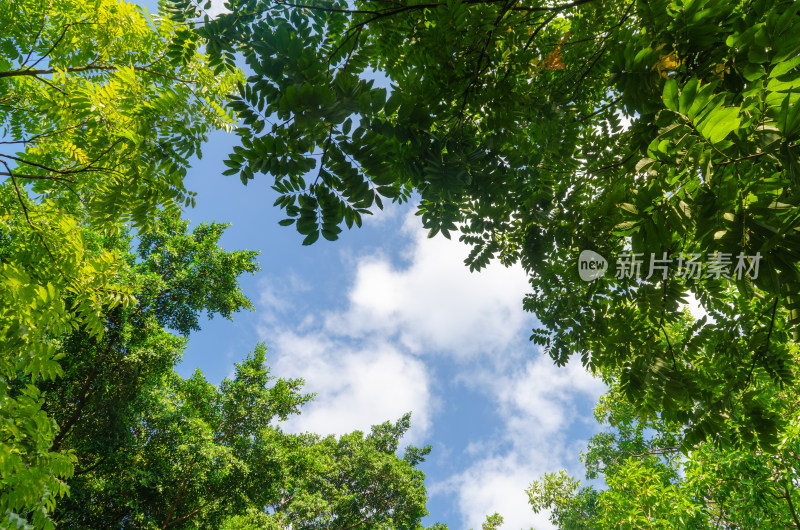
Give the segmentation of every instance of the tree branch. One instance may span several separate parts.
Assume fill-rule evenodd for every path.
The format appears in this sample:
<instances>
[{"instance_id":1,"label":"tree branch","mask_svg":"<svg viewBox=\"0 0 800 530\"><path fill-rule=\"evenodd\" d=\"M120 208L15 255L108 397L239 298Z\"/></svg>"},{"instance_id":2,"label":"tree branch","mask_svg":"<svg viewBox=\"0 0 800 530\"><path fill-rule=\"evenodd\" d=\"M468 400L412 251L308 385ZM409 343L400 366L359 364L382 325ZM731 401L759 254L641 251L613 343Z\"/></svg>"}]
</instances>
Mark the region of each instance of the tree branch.
<instances>
[{"instance_id":1,"label":"tree branch","mask_svg":"<svg viewBox=\"0 0 800 530\"><path fill-rule=\"evenodd\" d=\"M32 179L47 180L65 182L71 183L75 183L75 181L70 179L60 177L42 176L26 174L15 173L9 172L0 172L0 176L4 176L28 179Z\"/></svg>"},{"instance_id":2,"label":"tree branch","mask_svg":"<svg viewBox=\"0 0 800 530\"><path fill-rule=\"evenodd\" d=\"M59 70L55 68L48 69L26 70L16 70L0 72L0 78L24 76L31 76L36 77L40 75L47 75L55 73ZM119 67L112 65L97 65L92 64L84 66L70 67L61 70L70 73L99 70L102 71L115 71ZM132 66L134 70L148 73L168 79L187 84L187 81L178 77L156 71L144 66Z\"/></svg>"},{"instance_id":3,"label":"tree branch","mask_svg":"<svg viewBox=\"0 0 800 530\"><path fill-rule=\"evenodd\" d=\"M754 154L730 160L716 164L716 165L721 166L732 164L751 159L757 158L763 156L776 154L774 152L768 151ZM787 149L791 149L800 146L800 144L794 144L787 146Z\"/></svg>"},{"instance_id":4,"label":"tree branch","mask_svg":"<svg viewBox=\"0 0 800 530\"><path fill-rule=\"evenodd\" d=\"M796 527L800 530L800 520L797 514L793 503L791 499L791 493L785 485L784 486L785 498L787 502L794 522Z\"/></svg>"},{"instance_id":5,"label":"tree branch","mask_svg":"<svg viewBox=\"0 0 800 530\"><path fill-rule=\"evenodd\" d=\"M32 69L37 65L43 60L48 57L63 39L65 36L68 29L73 26L78 25L92 25L96 23L90 22L76 22L67 24L64 28L60 36L56 40L52 46L35 62L27 69ZM25 64L30 57L30 53L25 62Z\"/></svg>"},{"instance_id":6,"label":"tree branch","mask_svg":"<svg viewBox=\"0 0 800 530\"><path fill-rule=\"evenodd\" d=\"M168 523L164 526L162 526L162 529L165 529L177 524L181 523L195 516L199 512L206 507L218 501L222 497L217 496L185 515Z\"/></svg>"}]
</instances>

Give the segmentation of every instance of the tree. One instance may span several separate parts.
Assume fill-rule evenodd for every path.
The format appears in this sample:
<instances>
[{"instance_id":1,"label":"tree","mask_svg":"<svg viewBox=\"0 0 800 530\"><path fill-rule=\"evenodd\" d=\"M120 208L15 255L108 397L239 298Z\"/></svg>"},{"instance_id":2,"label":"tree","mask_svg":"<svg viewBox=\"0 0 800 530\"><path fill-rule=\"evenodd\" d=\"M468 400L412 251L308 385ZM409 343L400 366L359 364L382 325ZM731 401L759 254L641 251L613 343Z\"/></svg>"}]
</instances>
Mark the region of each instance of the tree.
<instances>
[{"instance_id":1,"label":"tree","mask_svg":"<svg viewBox=\"0 0 800 530\"><path fill-rule=\"evenodd\" d=\"M197 27L215 64L232 64L234 52L242 53L251 72L231 106L242 120L241 143L228 158L229 171L246 183L259 173L269 174L280 205L309 245L319 238L337 239L342 224L351 227L384 198L405 201L413 191L420 195L419 213L430 234L461 232L460 239L474 248L465 262L477 270L495 258L506 264L521 262L529 272L532 291L524 303L543 323L531 336L560 365L576 354L590 370L621 382L626 397L638 407L684 425L689 445L713 437L718 443L739 443L727 420L735 416L767 446L786 425L775 419L733 409L750 400L754 378L769 378L776 388L791 383L789 344L798 333L798 204L800 116L798 4L791 1L660 0L623 2L580 0L570 2L466 0L442 2L275 2L231 0L228 13ZM684 342L674 343L668 331L683 318L683 303L697 298L711 318L693 322ZM619 261L591 283L581 280L577 266L582 249ZM619 263L625 256L644 258L641 279ZM175 10L195 16L203 10L191 0L180 0ZM685 265L697 254L707 263L698 276ZM388 78L388 89L373 81L377 75ZM720 374L709 389L709 373Z\"/></svg>"},{"instance_id":2,"label":"tree","mask_svg":"<svg viewBox=\"0 0 800 530\"><path fill-rule=\"evenodd\" d=\"M224 96L236 81L236 74L215 75L198 52L189 31L162 18L152 18L133 5L103 0L89 4L78 1L47 3L25 0L10 0L0 14L0 146L0 237L3 246L0 261L0 454L0 511L13 519L23 514L37 527L46 527L56 500L68 492L64 481L73 473L74 453L50 450L58 434L52 418L42 407L44 402L38 383L63 376L66 359L58 341L78 330L97 342L104 339L107 312L135 304L131 289L120 280L125 267L116 248L96 244L92 239L111 237L128 221L145 228L159 209L178 210L178 203L193 200L181 181L190 156L199 153L199 145L211 128L231 127L232 118L221 106ZM85 226L94 226L96 235L88 237ZM178 35L188 35L181 46L175 44Z\"/></svg>"},{"instance_id":3,"label":"tree","mask_svg":"<svg viewBox=\"0 0 800 530\"><path fill-rule=\"evenodd\" d=\"M175 202L190 204L193 194L185 189L182 181L190 157L201 154L200 147L210 129L231 127L232 117L219 106L238 78L234 75L215 75L197 52L197 42L187 30L160 16L153 17L134 4L101 1L93 5L75 1L61 2L56 6L23 0L13 0L0 21L5 28L0 43L4 52L0 64L0 125L5 146L23 148L21 152L0 154L3 177L22 192L29 190L72 212L74 202L81 201L92 220L132 221L143 226L159 207L175 209Z\"/></svg>"},{"instance_id":4,"label":"tree","mask_svg":"<svg viewBox=\"0 0 800 530\"><path fill-rule=\"evenodd\" d=\"M55 423L47 455L69 458L76 472L45 478L60 484L66 496L47 508L38 519L25 509L8 514L10 524L48 526L50 517L58 525L74 528L136 527L141 528L225 527L238 528L243 521L265 519L273 528L345 528L362 525L378 528L421 528L419 521L425 514L424 474L416 468L431 449L407 447L403 458L396 455L400 439L409 428L409 416L373 428L371 434L353 433L340 438L284 434L274 423L294 413L312 397L299 393L301 380L275 379L266 366L263 345L237 367L236 376L215 387L198 372L185 381L172 370L187 341L167 331L167 326L185 335L197 329L198 312L227 316L250 305L236 282L240 274L257 270L253 251L226 252L216 246L225 225L200 225L189 234L188 223L163 212L139 239L138 252L127 249L132 237L122 233L112 237L85 228L81 236L91 245L125 251L123 279L133 290L139 304L108 307L103 317L105 332L100 338L80 328L49 339L67 367L57 378L36 377L31 385L29 375L20 371L7 381L11 396L34 391L40 398L41 415Z\"/></svg>"},{"instance_id":5,"label":"tree","mask_svg":"<svg viewBox=\"0 0 800 530\"><path fill-rule=\"evenodd\" d=\"M123 257L122 280L132 289L138 304L108 308L103 317L106 329L101 338L79 329L51 339L66 362L62 376L53 379L37 378L34 384L43 401L42 410L56 423L50 454L71 456L76 471L64 481L69 493L47 512L57 525L73 528L135 527L139 528L238 527L250 521L267 521L264 526L278 528L344 528L368 525L375 528L421 528L419 521L425 514L424 474L417 468L431 449L408 446L403 457L397 455L400 440L410 425L410 416L374 427L368 435L357 432L337 438L308 434L292 435L282 432L276 423L297 412L311 397L300 392L302 380L278 379L270 374L263 344L237 366L235 376L215 386L199 372L185 380L172 371L202 311L227 317L251 305L236 282L241 273L257 271L254 251L226 251L216 246L226 225L202 223L190 231L187 223L169 212L161 212L151 223L150 231L140 236L136 250L131 248L132 238L123 231L112 237L86 228L82 237L91 246L117 250ZM29 384L24 372L9 381L12 392ZM30 517L24 512L13 515L23 522Z\"/></svg>"},{"instance_id":6,"label":"tree","mask_svg":"<svg viewBox=\"0 0 800 530\"><path fill-rule=\"evenodd\" d=\"M277 528L345 528L362 525L378 528L418 528L425 511L424 475L416 468L431 449L408 447L402 459L395 454L410 417L338 438L285 434L275 425L311 398L298 392L302 381L277 379L268 373L263 345L237 367L236 376L215 387L199 373L184 381L172 369L185 344L184 336L197 329L200 311L227 317L251 304L238 288L238 275L257 270L252 251L227 252L216 246L225 225L201 225L189 234L187 222L179 220L180 206L195 203L183 180L190 156L201 156L200 145L211 128L230 128L233 119L220 105L240 74L236 68L212 68L198 51L199 41L187 28L128 4L102 1L90 6L80 2L62 2L55 6L17 0L0 17L4 30L0 40L0 120L3 144L19 151L0 154L2 224L0 228L0 352L1 381L0 510L7 521L2 526L52 528L54 523L75 528L122 527L173 528L196 526L235 527L249 518ZM138 238L138 252L131 253L132 234Z\"/></svg>"},{"instance_id":7,"label":"tree","mask_svg":"<svg viewBox=\"0 0 800 530\"><path fill-rule=\"evenodd\" d=\"M400 438L410 426L408 416L395 423L374 427L369 435L356 432L337 439L310 434L292 435L283 433L274 423L296 412L311 397L298 392L302 381L275 379L265 365L265 348L261 345L244 361L237 364L236 375L217 386L208 383L200 372L185 380L172 373L142 390L135 404L136 414L125 424L129 439L109 460L90 467L69 483L72 495L60 504L54 516L58 524L75 528L121 527L156 528L226 527L238 528L257 523L278 528L417 528L425 510L424 474L415 468L429 449L408 448L404 459L395 454Z\"/></svg>"},{"instance_id":8,"label":"tree","mask_svg":"<svg viewBox=\"0 0 800 530\"><path fill-rule=\"evenodd\" d=\"M495 530L500 527L503 523L503 517L496 513L488 516L482 526L482 530Z\"/></svg>"},{"instance_id":9,"label":"tree","mask_svg":"<svg viewBox=\"0 0 800 530\"><path fill-rule=\"evenodd\" d=\"M800 516L797 511L800 500L795 484L798 478L797 455L798 433L794 419L773 453L719 447L709 442L700 444L690 451L681 451L680 433L663 421L644 420L627 405L618 388L614 388L601 399L595 411L597 420L610 426L607 431L593 437L583 458L589 480L603 479L607 487L599 490L590 486L582 487L580 482L563 472L547 474L534 481L527 492L535 513L550 508L552 522L562 529L645 528L800 528ZM772 403L773 411L780 414L790 414L797 408L798 396L796 389L782 394Z\"/></svg>"},{"instance_id":10,"label":"tree","mask_svg":"<svg viewBox=\"0 0 800 530\"><path fill-rule=\"evenodd\" d=\"M141 236L138 257L129 253L130 236L122 232L111 236L83 227L76 227L69 235L83 244L90 256L127 256L113 279L136 292L139 304L109 304L102 308L103 313L92 316L101 322L103 333L99 335L87 326L54 326L52 321L57 315L40 301L26 311L40 322L37 339L43 341L37 347L56 358L51 362L31 361L36 371L21 365L10 367L3 380L8 402L22 405L3 407L3 414L17 423L7 422L5 428L17 437L6 441L10 452L16 448L17 461L11 458L3 463L19 466L17 473L3 473L4 486L3 501L10 503L12 515L34 512L32 521L37 527L46 526L46 517L53 509L56 495L62 497L68 490L63 480L72 474L73 464L78 466L78 472L101 463L126 445L138 392L170 372L185 342L162 329L168 325L185 334L196 328L197 314L202 309L228 317L234 312L251 306L235 282L240 274L257 270L253 251L228 252L215 247L225 225L201 225L189 234L187 223L167 214L161 214L147 235ZM37 468L25 463L23 449L31 447L31 438L39 442L28 451L44 462L56 462L68 467ZM22 245L15 245L4 253L3 261L31 262L19 256ZM81 322L80 315L69 314L76 307L61 303L61 318ZM37 513L21 494L29 495L47 502ZM52 295L42 289L33 292L33 296ZM172 311L164 310L168 302Z\"/></svg>"},{"instance_id":11,"label":"tree","mask_svg":"<svg viewBox=\"0 0 800 530\"><path fill-rule=\"evenodd\" d=\"M138 252L130 250L131 236L123 233L115 237L102 237L90 230L85 231L84 237L94 239L96 244L114 248L125 257L124 283L136 292L137 306L109 308L104 316L105 333L99 338L81 328L57 339L61 356L68 360L63 375L56 380L37 384L45 397L44 408L57 424L51 450L75 454L78 474L98 465L118 465L115 455L129 444L131 422L137 411L139 393L172 372L173 366L180 358L187 339L172 335L167 328L186 335L197 329L198 314L205 309L210 316L218 314L228 318L240 309L252 309L251 303L241 292L237 280L242 273L258 271L255 251L224 251L217 246L226 224L200 224L190 233L187 222L167 213L161 213L151 224L151 230L139 237Z\"/></svg>"}]
</instances>

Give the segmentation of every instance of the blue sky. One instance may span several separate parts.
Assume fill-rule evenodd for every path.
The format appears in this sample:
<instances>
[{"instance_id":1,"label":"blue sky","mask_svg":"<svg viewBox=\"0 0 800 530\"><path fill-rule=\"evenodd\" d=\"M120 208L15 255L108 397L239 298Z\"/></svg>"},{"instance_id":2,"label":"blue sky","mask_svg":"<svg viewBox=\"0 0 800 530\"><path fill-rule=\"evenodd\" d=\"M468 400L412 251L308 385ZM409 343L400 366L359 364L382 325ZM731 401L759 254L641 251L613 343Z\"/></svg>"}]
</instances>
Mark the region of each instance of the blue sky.
<instances>
[{"instance_id":1,"label":"blue sky","mask_svg":"<svg viewBox=\"0 0 800 530\"><path fill-rule=\"evenodd\" d=\"M243 288L257 310L236 315L233 322L218 318L202 324L203 329L191 336L179 373L185 377L199 367L212 382L220 382L259 340L267 343L274 376L305 378L307 391L317 393L317 399L283 427L287 430L340 434L413 413L408 443L435 446L423 468L430 496L428 524L439 520L454 529L479 528L486 514L500 512L506 520L505 529L550 528L546 515L531 513L524 490L539 474L564 468L583 478L578 456L589 437L600 429L591 415L592 407L604 386L586 374L577 362L559 369L527 339L536 319L521 308L528 285L523 270L494 264L480 273L470 273L463 263L469 248L441 237L428 240L411 205L389 205L380 215L365 219L364 228L344 232L338 242L322 241L305 248L294 229L277 226L283 212L271 206L276 198L267 175L260 175L246 187L235 177L224 177L222 161L236 142L235 136L219 133L203 148L204 156L189 173L186 187L198 193L197 206L184 215L194 223L215 220L232 224L220 242L225 248L260 250L261 273L241 279Z\"/></svg>"}]
</instances>

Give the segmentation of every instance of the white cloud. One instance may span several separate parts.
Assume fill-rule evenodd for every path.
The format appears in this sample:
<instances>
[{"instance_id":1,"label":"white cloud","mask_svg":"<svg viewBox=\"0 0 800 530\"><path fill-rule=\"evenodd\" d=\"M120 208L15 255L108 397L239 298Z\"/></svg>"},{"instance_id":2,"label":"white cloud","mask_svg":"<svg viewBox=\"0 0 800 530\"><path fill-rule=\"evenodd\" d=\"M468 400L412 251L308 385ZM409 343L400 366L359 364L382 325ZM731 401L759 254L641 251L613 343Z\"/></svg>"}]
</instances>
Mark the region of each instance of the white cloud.
<instances>
[{"instance_id":1,"label":"white cloud","mask_svg":"<svg viewBox=\"0 0 800 530\"><path fill-rule=\"evenodd\" d=\"M536 362L529 362L522 374L510 380L500 382L495 390L501 404L505 417L509 418L510 435L523 439L545 437L557 432L578 418L575 398L582 396L598 397L606 389L602 382L588 374L575 358L564 367L556 367L548 357L540 356Z\"/></svg>"},{"instance_id":2,"label":"white cloud","mask_svg":"<svg viewBox=\"0 0 800 530\"><path fill-rule=\"evenodd\" d=\"M410 250L407 254L408 266L398 266L381 256L366 257L359 262L354 285L349 294L350 307L346 312L329 315L326 327L358 338L380 333L394 336L404 346L416 354L444 353L461 358L482 354L493 355L509 346L524 330L531 318L522 311L521 300L528 286L525 272L519 267L507 268L495 263L479 273L470 273L463 261L469 249L458 241L441 238L428 239L424 231L418 227L418 218L408 215L402 231L411 239Z\"/></svg>"},{"instance_id":3,"label":"white cloud","mask_svg":"<svg viewBox=\"0 0 800 530\"><path fill-rule=\"evenodd\" d=\"M549 528L546 515L531 512L524 489L541 474L566 467L579 475L575 430L589 436L587 423L591 424L589 403L603 391L603 385L589 376L576 361L560 369L548 357L536 354L526 339L534 318L523 311L520 301L529 287L523 270L494 264L472 275L462 261L470 249L460 243L439 238L429 239L410 214L403 225L402 263L391 259L388 249L353 260L353 284L343 287L346 303L332 312L308 315L303 324L287 330L283 315L264 318L262 334L272 345L276 375L306 378L306 391L319 393L316 401L286 425L290 430L340 434L397 418L412 410L412 429L405 442L419 444L438 443L429 436L444 401L458 398L458 392L472 392L494 405L495 417L501 419L501 433L463 441L465 448L448 448L448 460L460 458L464 463L454 476L427 479L430 494L447 494L459 509L465 528L479 528L485 516L498 511L505 519L504 529ZM266 306L287 308L292 295L270 283L262 285ZM485 418L474 418L475 423L488 422ZM434 374L434 363L442 373ZM397 236L387 240L396 244Z\"/></svg>"},{"instance_id":4,"label":"white cloud","mask_svg":"<svg viewBox=\"0 0 800 530\"><path fill-rule=\"evenodd\" d=\"M528 506L528 500L525 491L533 478L530 474L530 466L518 460L515 455L505 455L485 459L478 462L456 478L454 482L458 497L458 502L465 528L479 529L487 514L499 513L505 519L502 528L515 529L539 528L551 528L546 513L535 514Z\"/></svg>"},{"instance_id":5,"label":"white cloud","mask_svg":"<svg viewBox=\"0 0 800 530\"><path fill-rule=\"evenodd\" d=\"M296 432L306 431L340 435L356 430L366 431L371 426L389 420L394 421L407 412L412 412L412 427L403 442L420 443L430 426L433 400L430 394L431 381L424 364L411 356L403 354L387 343L353 345L315 333L303 335L288 332L278 335L274 348L280 352L274 371L282 376L303 377L306 381L305 391L317 394L315 402L307 406L301 415L293 418L284 425L286 429Z\"/></svg>"},{"instance_id":6,"label":"white cloud","mask_svg":"<svg viewBox=\"0 0 800 530\"><path fill-rule=\"evenodd\" d=\"M592 377L574 360L563 368L556 367L548 357L541 356L534 361L529 361L519 373L496 377L490 391L497 401L498 413L503 419L505 427L503 438L470 447L475 459L459 474L438 485L439 490L447 490L457 496L464 528L479 528L486 515L498 512L505 518L503 528L515 530L521 528L552 528L546 513L534 514L528 504L525 489L542 474L565 468L580 478L582 473L578 455L585 442L570 439L568 430L591 422L584 403L595 401L605 388L601 381Z\"/></svg>"}]
</instances>

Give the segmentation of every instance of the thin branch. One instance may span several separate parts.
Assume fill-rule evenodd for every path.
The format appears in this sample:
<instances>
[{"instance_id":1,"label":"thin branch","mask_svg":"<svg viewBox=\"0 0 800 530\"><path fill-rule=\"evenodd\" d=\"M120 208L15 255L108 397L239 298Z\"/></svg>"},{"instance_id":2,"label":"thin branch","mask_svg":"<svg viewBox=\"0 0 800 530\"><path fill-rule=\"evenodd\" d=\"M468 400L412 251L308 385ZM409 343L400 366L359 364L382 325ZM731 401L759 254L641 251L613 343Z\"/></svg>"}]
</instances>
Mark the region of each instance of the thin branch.
<instances>
[{"instance_id":1,"label":"thin branch","mask_svg":"<svg viewBox=\"0 0 800 530\"><path fill-rule=\"evenodd\" d=\"M218 501L222 497L217 496L187 514L164 525L162 528L165 529L177 524L181 523L195 516L199 512L203 509L212 504Z\"/></svg>"},{"instance_id":2,"label":"thin branch","mask_svg":"<svg viewBox=\"0 0 800 530\"><path fill-rule=\"evenodd\" d=\"M60 174L71 174L79 171L73 170L61 170L42 165L37 163L28 161L18 157L12 155L8 155L0 153L0 157L7 158L15 161L19 163L39 168L44 170L49 171ZM8 168L7 164L6 166L7 170Z\"/></svg>"},{"instance_id":3,"label":"thin branch","mask_svg":"<svg viewBox=\"0 0 800 530\"><path fill-rule=\"evenodd\" d=\"M330 68L331 64L331 60L350 39L354 35L354 41L343 66L342 71L345 71L349 63L349 61L357 46L363 27L364 26L358 26L355 32L347 31L345 37L333 51L329 54L327 64L328 75L331 76Z\"/></svg>"},{"instance_id":4,"label":"thin branch","mask_svg":"<svg viewBox=\"0 0 800 530\"><path fill-rule=\"evenodd\" d=\"M668 349L672 357L673 367L676 371L678 369L674 351L666 329L664 327L664 323L666 311L666 301L669 278L670 267L668 265L667 274L667 278L663 280L662 301L662 310L659 323L659 327L660 327L668 346ZM666 254L669 258L669 253Z\"/></svg>"},{"instance_id":5,"label":"thin branch","mask_svg":"<svg viewBox=\"0 0 800 530\"><path fill-rule=\"evenodd\" d=\"M79 476L90 472L97 468L101 464L106 461L111 454L113 454L113 451L107 453L99 458L92 464L86 468L80 469L74 471L73 476Z\"/></svg>"},{"instance_id":6,"label":"thin branch","mask_svg":"<svg viewBox=\"0 0 800 530\"><path fill-rule=\"evenodd\" d=\"M36 228L33 224L29 216L27 206L25 203L18 186L15 177L11 171L8 165L5 161L0 161L6 168L12 180L12 183L15 190L20 204L23 210L24 215L28 224L35 230Z\"/></svg>"},{"instance_id":7,"label":"thin branch","mask_svg":"<svg viewBox=\"0 0 800 530\"><path fill-rule=\"evenodd\" d=\"M377 15L382 12L371 10L354 10L333 8L306 4L284 2L282 1L276 1L275 3L284 7L308 9L314 11L329 12L349 14L366 14Z\"/></svg>"},{"instance_id":8,"label":"thin branch","mask_svg":"<svg viewBox=\"0 0 800 530\"><path fill-rule=\"evenodd\" d=\"M770 151L768 152L764 152L758 153L735 159L730 160L716 164L718 166L723 166L735 163L768 155L772 155L775 153ZM800 144L794 144L787 146L787 149L791 149L800 146Z\"/></svg>"},{"instance_id":9,"label":"thin branch","mask_svg":"<svg viewBox=\"0 0 800 530\"><path fill-rule=\"evenodd\" d=\"M618 162L610 164L594 169L587 169L586 172L588 173L595 174L611 169L617 168L622 166L633 158L637 154L634 152L632 152L622 160Z\"/></svg>"},{"instance_id":10,"label":"thin branch","mask_svg":"<svg viewBox=\"0 0 800 530\"><path fill-rule=\"evenodd\" d=\"M94 164L120 143L124 138L119 138L114 142L105 150L87 164L80 168L74 168L61 170L30 161L15 156L0 153L0 157L10 159L20 163L62 175L71 175L86 172L94 172L107 171L119 173L118 171L110 168L94 167Z\"/></svg>"},{"instance_id":11,"label":"thin branch","mask_svg":"<svg viewBox=\"0 0 800 530\"><path fill-rule=\"evenodd\" d=\"M71 129L83 126L88 122L85 119L83 122L55 131L38 134L25 139L10 141L0 141L0 145L7 144L26 144L34 142L38 139L56 135L61 134Z\"/></svg>"},{"instance_id":12,"label":"thin branch","mask_svg":"<svg viewBox=\"0 0 800 530\"><path fill-rule=\"evenodd\" d=\"M49 69L27 70L16 70L0 72L0 78L9 77L47 75L55 73L60 70L54 68ZM90 64L85 66L71 67L66 68L60 71L71 73L98 70L103 71L115 71L119 67L112 65L98 65ZM168 79L186 84L189 82L184 79L155 71L150 68L143 66L133 66L132 68L137 71L141 71Z\"/></svg>"},{"instance_id":13,"label":"thin branch","mask_svg":"<svg viewBox=\"0 0 800 530\"><path fill-rule=\"evenodd\" d=\"M182 479L174 500L169 509L161 528L165 529L172 525L171 520L174 513L182 496L188 480L188 474L192 471L187 469L187 472Z\"/></svg>"},{"instance_id":14,"label":"thin branch","mask_svg":"<svg viewBox=\"0 0 800 530\"><path fill-rule=\"evenodd\" d=\"M373 16L356 24L348 29L348 32L367 25L380 19L415 10L433 9L442 6L447 6L447 2L435 2L413 5L408 5L397 8L384 11L375 11ZM509 11L534 12L544 12L559 13L565 10L585 4L594 0L575 0L575 1L555 6L529 7L510 7ZM465 0L463 3L467 5L490 5L499 3L505 0ZM329 10L330 8L308 5L303 4L303 8L314 10ZM357 14L358 10L343 10L340 12ZM286 3L285 6L292 7L299 4L290 4ZM371 14L374 12L363 12L366 14Z\"/></svg>"},{"instance_id":15,"label":"thin branch","mask_svg":"<svg viewBox=\"0 0 800 530\"><path fill-rule=\"evenodd\" d=\"M316 186L322 175L322 172L324 168L325 159L327 152L332 140L333 124L329 125L329 133L327 138L323 147L323 151L320 160L320 167L316 178L312 187Z\"/></svg>"},{"instance_id":16,"label":"thin branch","mask_svg":"<svg viewBox=\"0 0 800 530\"><path fill-rule=\"evenodd\" d=\"M618 96L618 97L606 104L601 107L595 111L585 116L579 118L578 122L582 123L591 118L601 113L620 101L623 96Z\"/></svg>"},{"instance_id":17,"label":"thin branch","mask_svg":"<svg viewBox=\"0 0 800 530\"><path fill-rule=\"evenodd\" d=\"M493 23L491 29L487 32L482 49L476 64L475 73L463 93L462 103L459 112L459 117L463 126L464 111L466 107L469 95L473 88L477 83L480 77L491 64L491 59L488 58L487 50L492 41L499 24L517 0L513 0L510 2L505 3ZM487 65L483 67L483 60L487 58Z\"/></svg>"},{"instance_id":18,"label":"thin branch","mask_svg":"<svg viewBox=\"0 0 800 530\"><path fill-rule=\"evenodd\" d=\"M787 502L793 519L796 527L800 530L800 520L797 514L793 503L791 499L791 493L788 488L784 485L785 498Z\"/></svg>"},{"instance_id":19,"label":"thin branch","mask_svg":"<svg viewBox=\"0 0 800 530\"><path fill-rule=\"evenodd\" d=\"M52 261L53 265L62 277L68 280L73 280L73 278L64 272L59 265L52 251L42 235L42 231L38 229L31 221L28 210L17 183L16 178L8 165L5 161L1 160L0 161L6 168L9 174L18 199L24 214L26 220L28 224L33 230Z\"/></svg>"},{"instance_id":20,"label":"thin branch","mask_svg":"<svg viewBox=\"0 0 800 530\"><path fill-rule=\"evenodd\" d=\"M97 23L91 22L87 22L76 22L67 24L64 28L60 36L56 40L54 44L34 63L27 69L33 68L50 55L53 51L64 38L68 29L73 26L78 25L92 25ZM30 53L25 62L25 64L30 57Z\"/></svg>"},{"instance_id":21,"label":"thin branch","mask_svg":"<svg viewBox=\"0 0 800 530\"><path fill-rule=\"evenodd\" d=\"M49 80L38 76L39 75L33 75L32 77L38 81L43 83L51 88L52 88L63 94L64 92L61 88L57 86Z\"/></svg>"},{"instance_id":22,"label":"thin branch","mask_svg":"<svg viewBox=\"0 0 800 530\"><path fill-rule=\"evenodd\" d=\"M52 1L48 4L47 11L43 17L42 23L36 35L33 40L30 50L22 64L26 64L32 55L37 42L47 24L47 19L51 9L52 9Z\"/></svg>"},{"instance_id":23,"label":"thin branch","mask_svg":"<svg viewBox=\"0 0 800 530\"><path fill-rule=\"evenodd\" d=\"M75 181L70 179L60 177L42 176L26 174L15 173L7 172L0 172L0 176L4 176L20 178L29 179L35 179L56 181L72 183L75 183Z\"/></svg>"},{"instance_id":24,"label":"thin branch","mask_svg":"<svg viewBox=\"0 0 800 530\"><path fill-rule=\"evenodd\" d=\"M549 15L545 20L540 23L532 33L520 52L520 53L524 53L528 51L533 42L535 38L543 29L547 27L552 20L559 14L554 12ZM508 69L507 67L503 79L502 77L501 83L507 79L511 72L510 63Z\"/></svg>"},{"instance_id":25,"label":"thin branch","mask_svg":"<svg viewBox=\"0 0 800 530\"><path fill-rule=\"evenodd\" d=\"M51 451L58 451L66 436L77 422L90 394L89 389L97 374L99 363L96 362L83 384L78 394L78 400L69 418L61 425L51 447ZM107 354L114 342L110 340L104 352Z\"/></svg>"},{"instance_id":26,"label":"thin branch","mask_svg":"<svg viewBox=\"0 0 800 530\"><path fill-rule=\"evenodd\" d=\"M568 91L574 95L574 91L588 75L600 59L601 59L608 48L608 39L616 29L623 25L630 16L632 11L635 7L635 3L631 3L626 11L617 24L610 27L606 32L599 46L599 51L591 57L585 61L583 67L580 68L581 74L580 78L571 85ZM575 73L573 72L562 82L567 82L570 77L574 77Z\"/></svg>"}]
</instances>

